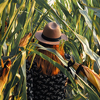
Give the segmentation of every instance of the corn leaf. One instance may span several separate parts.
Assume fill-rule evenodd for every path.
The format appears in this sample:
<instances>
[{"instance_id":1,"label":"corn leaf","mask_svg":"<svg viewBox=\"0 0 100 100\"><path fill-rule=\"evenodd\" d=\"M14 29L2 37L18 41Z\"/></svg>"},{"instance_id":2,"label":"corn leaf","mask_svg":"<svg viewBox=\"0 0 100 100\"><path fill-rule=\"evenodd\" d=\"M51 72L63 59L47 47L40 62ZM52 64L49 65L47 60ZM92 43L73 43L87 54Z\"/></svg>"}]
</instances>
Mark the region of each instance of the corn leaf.
<instances>
[{"instance_id":1,"label":"corn leaf","mask_svg":"<svg viewBox=\"0 0 100 100\"><path fill-rule=\"evenodd\" d=\"M82 99L83 100L87 100L87 99L84 95L80 94L78 94L72 98L68 99L65 100L77 100Z\"/></svg>"},{"instance_id":2,"label":"corn leaf","mask_svg":"<svg viewBox=\"0 0 100 100\"><path fill-rule=\"evenodd\" d=\"M28 46L34 36L35 33L42 22L46 16L47 16L51 9L50 10L43 14L40 18L39 22L35 25L35 30L34 28L33 33L30 39L29 40L28 44L26 45Z\"/></svg>"},{"instance_id":3,"label":"corn leaf","mask_svg":"<svg viewBox=\"0 0 100 100\"><path fill-rule=\"evenodd\" d=\"M8 2L8 0L3 0L3 3L2 0L0 2L0 15L2 13ZM2 2L2 3L1 4L1 2Z\"/></svg>"},{"instance_id":4,"label":"corn leaf","mask_svg":"<svg viewBox=\"0 0 100 100\"><path fill-rule=\"evenodd\" d=\"M2 44L3 46L3 44L6 39L8 35L11 30L13 23L17 16L19 11L22 9L23 5L21 5L17 10L12 17L9 25L4 36L3 35L2 41L1 39Z\"/></svg>"},{"instance_id":5,"label":"corn leaf","mask_svg":"<svg viewBox=\"0 0 100 100\"><path fill-rule=\"evenodd\" d=\"M100 58L95 52L90 49L88 42L86 38L78 34L76 34L77 37L82 44L84 48L85 53L89 56L90 56L91 59L96 61L99 68L100 68L100 64L99 61L100 63Z\"/></svg>"},{"instance_id":6,"label":"corn leaf","mask_svg":"<svg viewBox=\"0 0 100 100\"><path fill-rule=\"evenodd\" d=\"M12 67L10 71L10 76L11 76L9 80L9 82L6 87L5 90L4 96L4 100L8 100L10 90L14 83L14 82L18 68L19 68L21 62L22 54L20 54L22 53L18 54L16 59L13 63Z\"/></svg>"},{"instance_id":7,"label":"corn leaf","mask_svg":"<svg viewBox=\"0 0 100 100\"><path fill-rule=\"evenodd\" d=\"M70 43L72 42L66 41L65 44L67 46L71 49L75 58L76 62L82 63L81 59L77 50L75 46L73 45L75 44Z\"/></svg>"},{"instance_id":8,"label":"corn leaf","mask_svg":"<svg viewBox=\"0 0 100 100\"><path fill-rule=\"evenodd\" d=\"M98 95L88 84L77 75L79 79L83 84L86 88L89 94L89 96L90 98L88 99L93 100L100 100L99 96Z\"/></svg>"},{"instance_id":9,"label":"corn leaf","mask_svg":"<svg viewBox=\"0 0 100 100\"><path fill-rule=\"evenodd\" d=\"M57 3L63 12L66 16L66 19L67 17L69 21L70 20L72 19L71 13L70 15L66 7L61 4L61 3L57 1Z\"/></svg>"},{"instance_id":10,"label":"corn leaf","mask_svg":"<svg viewBox=\"0 0 100 100\"><path fill-rule=\"evenodd\" d=\"M27 100L27 98L26 93L27 95L26 88L26 51L21 51L22 53L21 65L21 69L23 74L24 81L23 79L22 91L23 95L22 96L23 100Z\"/></svg>"},{"instance_id":11,"label":"corn leaf","mask_svg":"<svg viewBox=\"0 0 100 100\"><path fill-rule=\"evenodd\" d=\"M91 9L95 12L94 14L98 16L100 19L100 8L96 7L90 7L86 5L84 5Z\"/></svg>"}]
</instances>

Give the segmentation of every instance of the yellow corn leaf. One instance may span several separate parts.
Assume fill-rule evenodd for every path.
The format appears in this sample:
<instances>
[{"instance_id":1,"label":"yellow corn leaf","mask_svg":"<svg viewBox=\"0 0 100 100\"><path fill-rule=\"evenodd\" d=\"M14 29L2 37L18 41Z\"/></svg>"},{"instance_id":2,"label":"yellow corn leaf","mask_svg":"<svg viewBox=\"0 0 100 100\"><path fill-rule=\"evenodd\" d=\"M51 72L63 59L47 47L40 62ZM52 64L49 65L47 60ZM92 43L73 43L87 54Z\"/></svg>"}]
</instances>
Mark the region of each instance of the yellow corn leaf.
<instances>
[{"instance_id":1,"label":"yellow corn leaf","mask_svg":"<svg viewBox=\"0 0 100 100\"><path fill-rule=\"evenodd\" d=\"M100 92L100 75L99 75L95 72L89 68L83 65L82 66L84 70L84 72L80 70L80 74L83 76L86 76L88 80L89 81L96 87L99 92ZM75 63L73 67L74 67L75 70L77 70L80 64L76 63Z\"/></svg>"},{"instance_id":2,"label":"yellow corn leaf","mask_svg":"<svg viewBox=\"0 0 100 100\"><path fill-rule=\"evenodd\" d=\"M83 66L85 67L83 67L87 78L97 89L100 93L100 76L92 70L87 67Z\"/></svg>"},{"instance_id":3,"label":"yellow corn leaf","mask_svg":"<svg viewBox=\"0 0 100 100\"><path fill-rule=\"evenodd\" d=\"M0 12L1 14L7 4L8 2L8 0L5 1L0 4Z\"/></svg>"},{"instance_id":4,"label":"yellow corn leaf","mask_svg":"<svg viewBox=\"0 0 100 100\"><path fill-rule=\"evenodd\" d=\"M3 68L1 72L0 70L1 77L0 75L0 96L1 94L5 84L7 83L8 75L10 70L11 64L11 60L9 59L8 58L7 63L5 63ZM3 63L2 61L1 63ZM2 73L2 74L1 75L1 73Z\"/></svg>"}]
</instances>

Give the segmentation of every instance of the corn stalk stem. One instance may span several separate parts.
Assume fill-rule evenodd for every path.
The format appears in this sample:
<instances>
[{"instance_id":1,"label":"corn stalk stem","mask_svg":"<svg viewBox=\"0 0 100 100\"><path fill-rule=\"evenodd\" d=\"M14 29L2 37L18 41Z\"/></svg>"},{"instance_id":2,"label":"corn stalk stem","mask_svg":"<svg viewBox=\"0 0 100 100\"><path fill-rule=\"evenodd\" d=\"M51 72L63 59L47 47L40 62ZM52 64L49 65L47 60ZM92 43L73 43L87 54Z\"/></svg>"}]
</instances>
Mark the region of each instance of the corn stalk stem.
<instances>
[{"instance_id":1,"label":"corn stalk stem","mask_svg":"<svg viewBox=\"0 0 100 100\"><path fill-rule=\"evenodd\" d=\"M9 52L10 52L11 45L10 45L8 46L7 47L7 56L9 56Z\"/></svg>"},{"instance_id":2,"label":"corn stalk stem","mask_svg":"<svg viewBox=\"0 0 100 100\"><path fill-rule=\"evenodd\" d=\"M5 25L5 21L6 15L5 10L4 8L2 19L2 28L1 33L3 37L4 34Z\"/></svg>"},{"instance_id":3,"label":"corn stalk stem","mask_svg":"<svg viewBox=\"0 0 100 100\"><path fill-rule=\"evenodd\" d=\"M2 52L2 46L0 46L0 58L1 60Z\"/></svg>"}]
</instances>

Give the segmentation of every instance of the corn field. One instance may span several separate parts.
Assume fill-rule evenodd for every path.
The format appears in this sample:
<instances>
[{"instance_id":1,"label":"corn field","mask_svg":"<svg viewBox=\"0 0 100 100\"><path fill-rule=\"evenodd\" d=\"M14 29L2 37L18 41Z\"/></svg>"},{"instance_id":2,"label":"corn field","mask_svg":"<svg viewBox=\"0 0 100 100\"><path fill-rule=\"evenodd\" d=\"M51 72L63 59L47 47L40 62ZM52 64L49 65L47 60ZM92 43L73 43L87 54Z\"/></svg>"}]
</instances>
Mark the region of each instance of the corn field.
<instances>
[{"instance_id":1,"label":"corn field","mask_svg":"<svg viewBox=\"0 0 100 100\"><path fill-rule=\"evenodd\" d=\"M27 100L27 96L26 75L26 60L30 55L34 55L32 59L33 61L36 54L47 60L60 69L68 78L71 82L71 84L67 84L66 93L66 100L100 100L100 24L99 26L100 20L100 0L55 0L53 4L48 4L50 3L46 0L0 0L0 100ZM68 62L62 58L62 56L56 51L52 49L46 48L38 44L36 39L34 37L35 32L39 30L44 28L44 27L48 22L52 22L52 21L56 22L60 27L61 28L61 32L67 35L68 39L68 41L64 41L64 47L65 53L72 55L77 63L79 64L83 64L83 67L85 74L84 76L81 69L79 74L76 74L77 68L70 67L73 73L72 74L66 69L59 64L37 50L37 47L41 49L49 51L56 55L61 61L65 66L68 66ZM75 74L77 77L77 79L75 79Z\"/></svg>"}]
</instances>

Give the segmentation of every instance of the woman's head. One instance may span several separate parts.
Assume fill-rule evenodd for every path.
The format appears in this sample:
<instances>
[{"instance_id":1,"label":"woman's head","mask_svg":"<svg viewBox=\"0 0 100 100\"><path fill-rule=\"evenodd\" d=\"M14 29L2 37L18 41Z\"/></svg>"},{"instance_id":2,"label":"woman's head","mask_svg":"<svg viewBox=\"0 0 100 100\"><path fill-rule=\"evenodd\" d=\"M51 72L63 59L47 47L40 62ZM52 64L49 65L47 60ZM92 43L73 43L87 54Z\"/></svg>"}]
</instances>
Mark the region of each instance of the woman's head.
<instances>
[{"instance_id":1,"label":"woman's head","mask_svg":"<svg viewBox=\"0 0 100 100\"><path fill-rule=\"evenodd\" d=\"M63 58L64 56L64 50L60 45L59 47L60 40L65 39L63 40L68 40L67 36L66 35L61 33L60 28L55 22L51 22L47 24L44 28L44 30L37 31L35 35L35 36L39 42L39 44L40 44L45 47L53 48L54 49L60 53ZM45 74L50 75L54 75L58 74L60 70L56 67L51 64L51 63L46 60L45 60L39 56L37 54L35 59L37 63L37 67L40 68L40 67L42 68L41 72L43 72ZM63 66L63 65L57 56L48 51L43 50L39 50L40 52L46 55L52 59L57 62L61 65Z\"/></svg>"}]
</instances>

